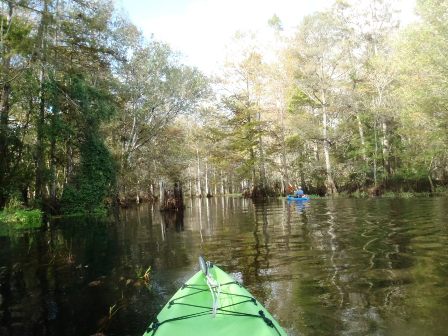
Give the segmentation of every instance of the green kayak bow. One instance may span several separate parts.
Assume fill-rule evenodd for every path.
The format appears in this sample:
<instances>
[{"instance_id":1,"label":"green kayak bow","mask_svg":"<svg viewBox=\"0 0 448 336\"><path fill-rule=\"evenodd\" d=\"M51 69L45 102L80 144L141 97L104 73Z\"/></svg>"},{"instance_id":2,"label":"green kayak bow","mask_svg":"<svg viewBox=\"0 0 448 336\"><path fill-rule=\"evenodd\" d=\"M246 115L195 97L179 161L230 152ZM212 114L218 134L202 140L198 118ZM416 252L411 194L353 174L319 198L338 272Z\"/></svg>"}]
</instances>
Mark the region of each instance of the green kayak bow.
<instances>
[{"instance_id":1,"label":"green kayak bow","mask_svg":"<svg viewBox=\"0 0 448 336\"><path fill-rule=\"evenodd\" d=\"M145 332L144 336L207 336L211 335L216 336L248 335L265 336L286 336L285 332L264 307L239 283L218 267L199 257L201 270L192 277L178 290L161 311Z\"/></svg>"}]
</instances>

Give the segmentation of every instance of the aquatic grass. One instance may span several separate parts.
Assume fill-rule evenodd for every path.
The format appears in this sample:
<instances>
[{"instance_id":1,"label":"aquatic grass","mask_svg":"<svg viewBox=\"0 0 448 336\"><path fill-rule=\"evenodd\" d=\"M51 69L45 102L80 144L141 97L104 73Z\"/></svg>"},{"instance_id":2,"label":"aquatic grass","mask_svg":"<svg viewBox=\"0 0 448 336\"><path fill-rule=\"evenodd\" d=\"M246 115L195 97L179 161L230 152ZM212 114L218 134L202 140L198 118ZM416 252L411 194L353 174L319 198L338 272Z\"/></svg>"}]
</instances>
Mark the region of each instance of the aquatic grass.
<instances>
[{"instance_id":1,"label":"aquatic grass","mask_svg":"<svg viewBox=\"0 0 448 336\"><path fill-rule=\"evenodd\" d=\"M317 194L310 194L307 196L311 199L320 199L325 198Z\"/></svg>"},{"instance_id":2,"label":"aquatic grass","mask_svg":"<svg viewBox=\"0 0 448 336\"><path fill-rule=\"evenodd\" d=\"M412 198L416 196L414 193L408 192L400 192L398 195L399 198Z\"/></svg>"},{"instance_id":3,"label":"aquatic grass","mask_svg":"<svg viewBox=\"0 0 448 336\"><path fill-rule=\"evenodd\" d=\"M98 323L98 327L99 327L98 331L93 335L106 335L104 332L109 329L110 326L114 317L122 308L127 308L125 307L129 304L125 302L124 298L122 298L112 305L110 305L108 310L108 314L101 319Z\"/></svg>"},{"instance_id":4,"label":"aquatic grass","mask_svg":"<svg viewBox=\"0 0 448 336\"><path fill-rule=\"evenodd\" d=\"M143 279L144 279L146 283L148 283L150 279L151 266L149 266L145 272L144 276L143 274Z\"/></svg>"},{"instance_id":5,"label":"aquatic grass","mask_svg":"<svg viewBox=\"0 0 448 336\"><path fill-rule=\"evenodd\" d=\"M427 192L387 192L383 194L382 193L381 197L386 198L400 198L404 199L415 198L425 198L442 196L446 196L446 194L434 192L435 193Z\"/></svg>"},{"instance_id":6,"label":"aquatic grass","mask_svg":"<svg viewBox=\"0 0 448 336\"><path fill-rule=\"evenodd\" d=\"M144 280L145 283L148 283L150 279L151 267L150 265L144 272L144 268L140 265L138 265L135 272L136 272L136 277L139 279Z\"/></svg>"},{"instance_id":7,"label":"aquatic grass","mask_svg":"<svg viewBox=\"0 0 448 336\"><path fill-rule=\"evenodd\" d=\"M438 193L444 193L444 194L448 193L448 186L438 186L435 188L435 192Z\"/></svg>"},{"instance_id":8,"label":"aquatic grass","mask_svg":"<svg viewBox=\"0 0 448 336\"><path fill-rule=\"evenodd\" d=\"M369 194L365 191L356 190L356 191L351 193L347 193L347 197L359 199L364 198L368 198L369 196Z\"/></svg>"},{"instance_id":9,"label":"aquatic grass","mask_svg":"<svg viewBox=\"0 0 448 336\"><path fill-rule=\"evenodd\" d=\"M117 304L117 303L109 307L109 319L113 319L111 318L118 312L121 307Z\"/></svg>"},{"instance_id":10,"label":"aquatic grass","mask_svg":"<svg viewBox=\"0 0 448 336\"><path fill-rule=\"evenodd\" d=\"M92 211L88 212L78 212L70 213L59 215L55 215L51 216L51 219L85 219L83 218L90 219L104 219L108 217L109 215L109 211L108 209L103 207L98 207L100 208L96 208Z\"/></svg>"},{"instance_id":11,"label":"aquatic grass","mask_svg":"<svg viewBox=\"0 0 448 336\"><path fill-rule=\"evenodd\" d=\"M409 199L417 196L418 195L420 196L420 193L418 194L412 192L386 192L381 195L382 198L398 198Z\"/></svg>"}]
</instances>

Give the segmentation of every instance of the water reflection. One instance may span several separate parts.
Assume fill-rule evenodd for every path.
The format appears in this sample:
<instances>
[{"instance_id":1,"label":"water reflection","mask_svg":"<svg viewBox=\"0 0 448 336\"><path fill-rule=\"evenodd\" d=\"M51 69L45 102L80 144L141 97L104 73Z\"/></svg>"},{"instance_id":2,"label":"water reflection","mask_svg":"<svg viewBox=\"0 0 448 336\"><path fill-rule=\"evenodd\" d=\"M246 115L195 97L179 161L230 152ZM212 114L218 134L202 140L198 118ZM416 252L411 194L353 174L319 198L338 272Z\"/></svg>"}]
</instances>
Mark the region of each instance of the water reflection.
<instances>
[{"instance_id":1,"label":"water reflection","mask_svg":"<svg viewBox=\"0 0 448 336\"><path fill-rule=\"evenodd\" d=\"M184 214L161 214L156 207L149 205L123 211L110 221L68 220L53 223L51 229L19 232L0 236L0 335L90 335L101 332L107 335L140 335L148 323L180 285L197 270L196 257L201 253L235 275L275 315L290 335L444 335L448 324L445 317L448 312L448 250L447 199L380 200L313 200L309 202L287 202L279 200L261 204L238 198L213 198L209 199L188 200ZM150 286L141 283L141 275L148 266L152 267Z\"/></svg>"}]
</instances>

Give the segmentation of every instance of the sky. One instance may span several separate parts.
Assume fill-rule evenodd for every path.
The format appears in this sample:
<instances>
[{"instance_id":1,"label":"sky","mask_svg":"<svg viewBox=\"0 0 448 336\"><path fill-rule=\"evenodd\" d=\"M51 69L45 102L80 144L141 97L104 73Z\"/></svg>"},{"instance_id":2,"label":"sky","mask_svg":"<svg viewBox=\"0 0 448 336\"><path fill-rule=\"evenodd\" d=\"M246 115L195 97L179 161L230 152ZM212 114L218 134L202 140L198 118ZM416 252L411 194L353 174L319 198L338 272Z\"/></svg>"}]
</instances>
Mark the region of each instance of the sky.
<instances>
[{"instance_id":1,"label":"sky","mask_svg":"<svg viewBox=\"0 0 448 336\"><path fill-rule=\"evenodd\" d=\"M185 63L197 67L206 73L213 74L217 68L221 67L225 59L228 46L237 31L248 31L261 32L268 27L267 22L275 14L280 18L285 31L290 31L299 25L302 18L307 15L319 10L325 9L333 4L335 0L115 0L118 8L122 8L129 16L132 22L139 27L147 38L154 38L168 43L172 49L181 53ZM412 20L415 0L395 0L402 11L402 19L405 23Z\"/></svg>"}]
</instances>

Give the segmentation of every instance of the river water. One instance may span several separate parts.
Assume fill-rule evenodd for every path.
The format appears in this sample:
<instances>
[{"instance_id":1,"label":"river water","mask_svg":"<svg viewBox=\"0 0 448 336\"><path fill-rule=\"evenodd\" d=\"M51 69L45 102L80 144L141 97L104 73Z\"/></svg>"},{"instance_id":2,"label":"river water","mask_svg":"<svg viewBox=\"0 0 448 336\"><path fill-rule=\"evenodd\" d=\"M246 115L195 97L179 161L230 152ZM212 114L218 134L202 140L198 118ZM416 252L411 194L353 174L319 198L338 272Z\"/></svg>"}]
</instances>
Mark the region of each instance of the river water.
<instances>
[{"instance_id":1,"label":"river water","mask_svg":"<svg viewBox=\"0 0 448 336\"><path fill-rule=\"evenodd\" d=\"M277 200L263 204L253 204L249 199L217 198L189 201L183 217L162 217L157 209L150 205L125 210L108 221L77 219L55 221L41 230L11 232L0 237L0 335L141 335L149 323L173 293L198 269L197 258L201 254L234 276L273 314L289 335L448 335L448 202L447 198L312 200L306 203ZM149 284L140 278L150 265L151 269Z\"/></svg>"}]
</instances>

